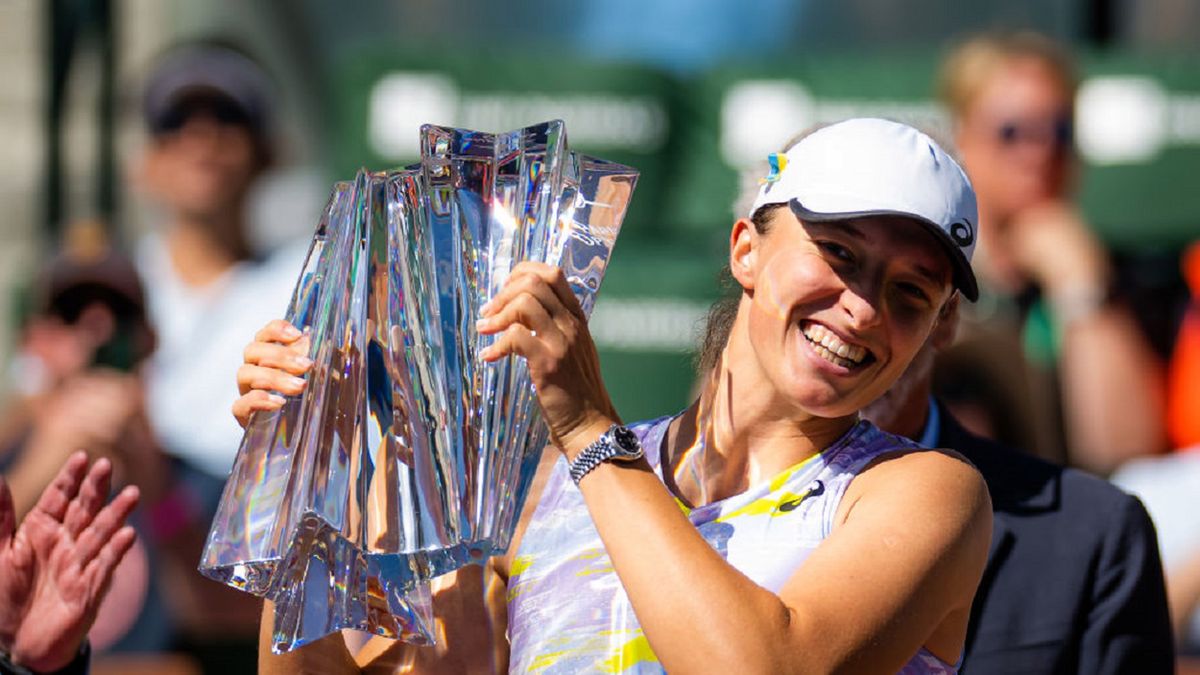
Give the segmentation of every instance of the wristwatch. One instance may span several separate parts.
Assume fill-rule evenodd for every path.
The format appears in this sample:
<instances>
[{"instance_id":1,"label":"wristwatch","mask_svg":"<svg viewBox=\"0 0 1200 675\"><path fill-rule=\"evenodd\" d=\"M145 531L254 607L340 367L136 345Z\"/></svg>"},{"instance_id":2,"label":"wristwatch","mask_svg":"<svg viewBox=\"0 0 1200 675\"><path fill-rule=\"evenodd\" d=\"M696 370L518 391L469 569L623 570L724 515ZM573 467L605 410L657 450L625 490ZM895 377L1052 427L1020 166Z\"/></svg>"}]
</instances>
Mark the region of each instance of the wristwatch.
<instances>
[{"instance_id":1,"label":"wristwatch","mask_svg":"<svg viewBox=\"0 0 1200 675\"><path fill-rule=\"evenodd\" d=\"M643 457L643 450L636 435L626 427L614 423L603 435L580 452L570 464L570 476L577 485L585 476L605 461L613 461L622 463L635 461Z\"/></svg>"}]
</instances>

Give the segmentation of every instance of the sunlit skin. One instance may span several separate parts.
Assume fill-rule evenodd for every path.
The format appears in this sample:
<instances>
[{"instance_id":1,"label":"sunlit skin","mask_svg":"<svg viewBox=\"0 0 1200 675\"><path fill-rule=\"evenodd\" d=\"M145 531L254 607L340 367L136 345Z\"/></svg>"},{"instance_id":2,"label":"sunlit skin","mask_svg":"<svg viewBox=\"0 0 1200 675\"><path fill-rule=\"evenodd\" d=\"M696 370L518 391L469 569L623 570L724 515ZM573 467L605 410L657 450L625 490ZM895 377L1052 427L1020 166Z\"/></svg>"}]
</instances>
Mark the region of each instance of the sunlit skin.
<instances>
[{"instance_id":1,"label":"sunlit skin","mask_svg":"<svg viewBox=\"0 0 1200 675\"><path fill-rule=\"evenodd\" d=\"M699 400L674 426L689 448L671 457L679 495L692 504L708 503L742 491L826 448L858 419L857 411L886 391L920 349L951 294L949 261L923 225L906 218L885 216L826 223L802 223L788 208L776 209L764 236L747 220L738 221L731 232L731 272L745 291L726 351ZM819 357L802 331L813 323L868 351L861 364L848 369Z\"/></svg>"},{"instance_id":2,"label":"sunlit skin","mask_svg":"<svg viewBox=\"0 0 1200 675\"><path fill-rule=\"evenodd\" d=\"M901 217L870 217L832 223L802 223L788 210L776 210L768 235L758 235L747 220L733 230L734 274L746 292L750 307L744 334L736 336L729 349L753 348L756 357L745 364L759 371L748 376L769 379L775 400L762 408L800 425L810 420L850 417L885 391L898 378L930 332L939 310L951 293L949 261L921 224ZM861 365L846 368L818 357L801 331L810 324L819 324L849 344L865 347L868 354ZM755 269L748 268L744 256L756 256Z\"/></svg>"}]
</instances>

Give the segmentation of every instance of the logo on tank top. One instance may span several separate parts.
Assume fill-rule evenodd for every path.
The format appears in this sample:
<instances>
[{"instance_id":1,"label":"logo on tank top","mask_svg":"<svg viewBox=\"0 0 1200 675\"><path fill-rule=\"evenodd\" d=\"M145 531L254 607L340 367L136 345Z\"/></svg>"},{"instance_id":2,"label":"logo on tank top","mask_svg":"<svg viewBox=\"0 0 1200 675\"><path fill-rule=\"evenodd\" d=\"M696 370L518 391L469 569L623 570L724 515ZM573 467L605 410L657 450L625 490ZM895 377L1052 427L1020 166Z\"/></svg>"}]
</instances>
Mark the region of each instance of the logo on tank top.
<instances>
[{"instance_id":1,"label":"logo on tank top","mask_svg":"<svg viewBox=\"0 0 1200 675\"><path fill-rule=\"evenodd\" d=\"M808 498L821 495L824 491L824 483L820 480L815 480L808 490L797 497L781 502L778 507L778 511L785 513L791 512L797 509Z\"/></svg>"}]
</instances>

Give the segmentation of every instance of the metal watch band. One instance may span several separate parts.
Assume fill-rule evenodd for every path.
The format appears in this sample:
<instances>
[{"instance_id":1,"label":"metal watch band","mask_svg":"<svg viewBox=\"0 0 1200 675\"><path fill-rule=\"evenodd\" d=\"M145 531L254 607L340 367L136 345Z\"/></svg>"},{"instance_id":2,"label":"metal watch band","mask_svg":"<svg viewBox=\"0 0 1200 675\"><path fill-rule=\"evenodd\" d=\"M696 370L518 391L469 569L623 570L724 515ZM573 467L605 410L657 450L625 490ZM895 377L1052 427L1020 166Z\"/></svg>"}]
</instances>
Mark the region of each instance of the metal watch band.
<instances>
[{"instance_id":1,"label":"metal watch band","mask_svg":"<svg viewBox=\"0 0 1200 675\"><path fill-rule=\"evenodd\" d=\"M596 440L579 453L571 463L569 471L571 477L576 485L589 473L604 462L615 457L626 456L627 453L621 449L613 438L618 429L625 431L624 427L614 424ZM640 451L629 458L641 456Z\"/></svg>"}]
</instances>

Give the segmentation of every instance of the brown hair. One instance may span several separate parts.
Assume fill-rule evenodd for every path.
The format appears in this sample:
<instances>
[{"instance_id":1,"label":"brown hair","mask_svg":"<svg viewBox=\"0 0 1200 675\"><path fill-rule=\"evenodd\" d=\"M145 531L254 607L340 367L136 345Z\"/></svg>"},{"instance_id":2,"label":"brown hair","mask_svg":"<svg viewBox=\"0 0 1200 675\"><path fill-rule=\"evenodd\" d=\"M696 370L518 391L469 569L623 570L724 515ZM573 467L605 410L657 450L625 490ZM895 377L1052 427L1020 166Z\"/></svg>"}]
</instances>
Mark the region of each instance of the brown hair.
<instances>
[{"instance_id":1,"label":"brown hair","mask_svg":"<svg viewBox=\"0 0 1200 675\"><path fill-rule=\"evenodd\" d=\"M710 308L706 315L700 347L696 357L696 365L698 373L706 373L716 367L727 341L738 310L742 290L732 275L731 268L727 265L722 268L720 275L720 283L723 294ZM750 220L758 234L766 234L770 229L770 224L777 210L788 205L781 203L764 205L752 214Z\"/></svg>"},{"instance_id":2,"label":"brown hair","mask_svg":"<svg viewBox=\"0 0 1200 675\"><path fill-rule=\"evenodd\" d=\"M998 69L1006 63L1016 59L1027 58L1039 61L1047 66L1066 90L1073 93L1078 83L1075 67L1065 50L1048 37L1029 31L1006 33L991 33L972 38L953 49L944 61L938 77L938 95L954 119L960 119L966 112L985 84Z\"/></svg>"}]
</instances>

